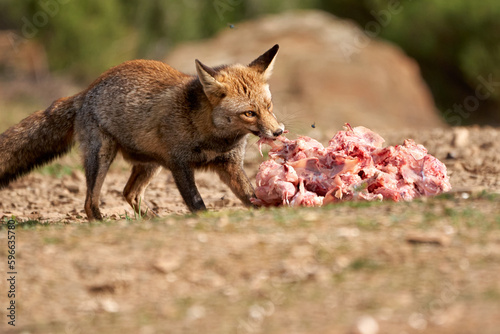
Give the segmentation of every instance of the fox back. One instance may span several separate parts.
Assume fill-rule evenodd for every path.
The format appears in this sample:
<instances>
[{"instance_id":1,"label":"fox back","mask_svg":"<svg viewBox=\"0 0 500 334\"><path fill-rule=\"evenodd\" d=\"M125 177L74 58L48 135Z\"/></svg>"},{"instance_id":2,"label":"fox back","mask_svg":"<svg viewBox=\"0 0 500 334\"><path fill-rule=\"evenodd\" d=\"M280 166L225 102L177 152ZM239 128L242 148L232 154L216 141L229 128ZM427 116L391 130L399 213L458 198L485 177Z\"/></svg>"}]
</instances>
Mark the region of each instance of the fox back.
<instances>
[{"instance_id":1,"label":"fox back","mask_svg":"<svg viewBox=\"0 0 500 334\"><path fill-rule=\"evenodd\" d=\"M262 64L256 63L246 66L240 65L222 66L212 69L196 61L198 77L184 74L161 62L144 60L136 60L124 63L106 72L90 86L86 93L77 122L82 137L86 136L89 116L95 119L101 129L119 141L121 149L127 157L140 156L142 161L163 159L167 160L177 155L179 150L185 155L193 151L186 146L195 146L194 154L203 149L220 153L229 151L247 134L252 133L258 136L271 138L282 133L283 127L274 116L271 95L267 82L273 64L264 68ZM193 156L193 160L200 160Z\"/></svg>"}]
</instances>

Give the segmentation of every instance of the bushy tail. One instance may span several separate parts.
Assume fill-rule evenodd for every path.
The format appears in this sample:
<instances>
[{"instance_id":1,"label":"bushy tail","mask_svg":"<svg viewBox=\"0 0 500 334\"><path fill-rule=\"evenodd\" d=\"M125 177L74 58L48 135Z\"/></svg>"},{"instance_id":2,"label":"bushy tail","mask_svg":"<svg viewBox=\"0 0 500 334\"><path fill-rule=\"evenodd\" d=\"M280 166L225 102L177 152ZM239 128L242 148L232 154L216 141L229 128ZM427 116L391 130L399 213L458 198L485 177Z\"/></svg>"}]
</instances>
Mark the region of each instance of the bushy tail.
<instances>
[{"instance_id":1,"label":"bushy tail","mask_svg":"<svg viewBox=\"0 0 500 334\"><path fill-rule=\"evenodd\" d=\"M57 100L47 109L38 111L24 119L18 124L10 128L0 135L0 189L6 187L10 182L23 175L29 172L36 167L47 163L55 158L68 152L71 148L74 142L74 124L76 113L79 108L79 95L74 96Z\"/></svg>"}]
</instances>

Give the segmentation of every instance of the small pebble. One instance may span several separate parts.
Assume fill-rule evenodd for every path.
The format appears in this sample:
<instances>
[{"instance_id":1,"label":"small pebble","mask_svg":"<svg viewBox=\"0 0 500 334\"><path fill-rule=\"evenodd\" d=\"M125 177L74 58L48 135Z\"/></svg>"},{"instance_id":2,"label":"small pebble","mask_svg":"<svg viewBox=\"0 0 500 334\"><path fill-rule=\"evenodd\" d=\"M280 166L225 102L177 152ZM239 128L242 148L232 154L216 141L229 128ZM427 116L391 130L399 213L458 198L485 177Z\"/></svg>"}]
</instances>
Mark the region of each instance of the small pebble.
<instances>
[{"instance_id":1,"label":"small pebble","mask_svg":"<svg viewBox=\"0 0 500 334\"><path fill-rule=\"evenodd\" d=\"M355 333L360 334L377 334L379 331L379 327L378 323L373 317L368 315L364 315L357 320Z\"/></svg>"}]
</instances>

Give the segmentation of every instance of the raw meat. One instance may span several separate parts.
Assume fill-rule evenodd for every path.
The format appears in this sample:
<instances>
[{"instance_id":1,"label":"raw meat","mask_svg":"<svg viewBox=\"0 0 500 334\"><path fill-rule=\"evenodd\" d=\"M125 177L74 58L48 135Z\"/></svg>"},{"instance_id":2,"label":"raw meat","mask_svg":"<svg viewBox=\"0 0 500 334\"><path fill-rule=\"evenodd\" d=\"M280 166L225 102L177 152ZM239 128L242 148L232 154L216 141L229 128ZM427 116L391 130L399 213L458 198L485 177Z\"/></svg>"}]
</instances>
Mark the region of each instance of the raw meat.
<instances>
[{"instance_id":1,"label":"raw meat","mask_svg":"<svg viewBox=\"0 0 500 334\"><path fill-rule=\"evenodd\" d=\"M424 146L416 144L412 139L405 140L403 145L383 147L384 138L362 126L353 128L347 123L343 131L339 131L329 142L329 146L325 148L322 144L311 138L303 136L294 141L281 136L274 140L263 138L258 143L260 151L262 143L270 145L269 160L261 163L257 176L256 199L252 200L255 205L272 206L286 205L295 206L319 206L344 200L358 199L363 200L374 200L391 199L395 201L404 200L408 201L423 195L427 196L449 191L451 188L444 164L428 153Z\"/></svg>"}]
</instances>

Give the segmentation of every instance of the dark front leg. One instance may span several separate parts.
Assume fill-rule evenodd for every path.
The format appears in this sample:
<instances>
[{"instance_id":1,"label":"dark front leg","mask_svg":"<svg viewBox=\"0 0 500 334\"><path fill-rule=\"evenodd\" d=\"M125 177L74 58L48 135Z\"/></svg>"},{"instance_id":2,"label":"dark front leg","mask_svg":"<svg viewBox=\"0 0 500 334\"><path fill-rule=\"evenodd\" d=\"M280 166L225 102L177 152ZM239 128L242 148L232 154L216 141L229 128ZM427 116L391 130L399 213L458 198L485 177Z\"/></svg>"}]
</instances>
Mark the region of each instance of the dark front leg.
<instances>
[{"instance_id":1,"label":"dark front leg","mask_svg":"<svg viewBox=\"0 0 500 334\"><path fill-rule=\"evenodd\" d=\"M187 164L177 164L171 167L171 171L175 182L180 193L182 197L190 211L194 212L202 210L206 210L205 205L197 188L195 182L193 169Z\"/></svg>"},{"instance_id":2,"label":"dark front leg","mask_svg":"<svg viewBox=\"0 0 500 334\"><path fill-rule=\"evenodd\" d=\"M243 163L237 159L235 160L230 158L223 161L214 162L211 166L221 179L243 203L247 206L253 206L249 198L255 197L253 187L243 168Z\"/></svg>"}]
</instances>

